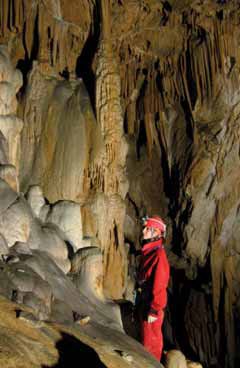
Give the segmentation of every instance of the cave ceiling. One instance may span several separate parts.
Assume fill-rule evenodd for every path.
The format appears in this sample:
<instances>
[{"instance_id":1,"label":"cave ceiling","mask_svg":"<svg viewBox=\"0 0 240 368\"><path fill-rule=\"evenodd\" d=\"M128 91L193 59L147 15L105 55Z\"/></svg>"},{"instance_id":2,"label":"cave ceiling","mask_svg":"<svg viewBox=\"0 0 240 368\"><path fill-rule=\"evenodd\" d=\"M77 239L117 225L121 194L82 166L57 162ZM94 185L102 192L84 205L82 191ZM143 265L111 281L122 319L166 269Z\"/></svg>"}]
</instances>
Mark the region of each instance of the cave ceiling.
<instances>
[{"instance_id":1,"label":"cave ceiling","mask_svg":"<svg viewBox=\"0 0 240 368\"><path fill-rule=\"evenodd\" d=\"M2 213L7 209L15 192L27 193L32 185L40 185L45 201L41 211L41 222L53 217L47 208L61 201L71 201L80 206L83 237L97 239L103 252L105 275L105 290L115 299L121 299L128 286L129 253L132 248L139 249L141 227L138 219L147 213L159 213L168 223L167 247L172 268L172 282L179 286L177 293L188 285L193 287L182 307L191 351L209 366L220 359L223 344L226 351L224 366L233 368L238 356L237 322L239 327L240 304L239 269L240 260L239 225L240 186L239 181L240 157L240 51L240 1L208 0L179 1L141 0L96 1L92 0L71 1L63 0L1 0L0 5L0 75L1 83L0 96L4 96L0 112L0 177L8 182L12 190L2 203ZM6 218L0 224L0 231L11 245L20 235L9 235ZM199 304L206 313L206 324L194 318L192 310ZM22 231L20 241L27 240L29 233ZM201 341L204 335L209 337L208 343ZM1 191L7 190L2 182ZM6 83L12 84L7 90Z\"/></svg>"}]
</instances>

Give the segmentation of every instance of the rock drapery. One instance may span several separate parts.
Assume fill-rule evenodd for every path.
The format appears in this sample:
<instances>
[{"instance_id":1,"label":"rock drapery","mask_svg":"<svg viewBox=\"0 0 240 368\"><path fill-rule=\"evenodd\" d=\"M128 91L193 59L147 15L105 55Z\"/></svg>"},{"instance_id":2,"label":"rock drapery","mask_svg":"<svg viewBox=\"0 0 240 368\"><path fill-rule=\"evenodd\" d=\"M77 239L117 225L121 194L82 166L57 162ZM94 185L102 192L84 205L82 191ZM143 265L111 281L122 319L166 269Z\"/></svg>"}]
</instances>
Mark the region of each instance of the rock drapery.
<instances>
[{"instance_id":1,"label":"rock drapery","mask_svg":"<svg viewBox=\"0 0 240 368\"><path fill-rule=\"evenodd\" d=\"M3 0L0 5L0 106L0 215L0 231L3 237L1 248L13 247L16 242L25 242L38 249L42 236L59 244L59 264L65 271L69 269L64 242L69 242L74 251L84 246L90 237L97 238L104 255L104 282L107 293L117 299L121 299L127 284L127 252L123 242L138 246L140 229L137 218L146 213L161 213L169 223L169 256L173 267L169 312L174 314L181 309L180 323L175 333L178 344L208 366L234 367L239 360L239 273L239 179L239 29L240 10L237 2L207 0L165 1L151 0L91 1L84 0L69 7L66 1L46 1ZM24 198L16 194L20 190L26 193L34 186L41 186L43 201L35 205L29 195L34 214L29 210ZM72 201L67 208L76 228L71 229L60 214L67 201ZM10 218L21 219L19 229L8 230ZM48 220L59 228L59 235L55 237L56 228L42 225ZM198 304L204 312L203 323L197 316ZM23 76L13 68L11 63L21 69ZM23 86L18 95L18 112L16 94L23 82Z\"/></svg>"},{"instance_id":2,"label":"rock drapery","mask_svg":"<svg viewBox=\"0 0 240 368\"><path fill-rule=\"evenodd\" d=\"M99 276L103 277L102 251L98 246L94 248L97 252L97 264L89 254L92 249L83 237L80 204L69 200L63 200L50 205L43 196L43 191L39 185L31 185L25 197L19 190L18 179L18 155L11 155L12 152L18 153L20 131L16 117L9 115L10 135L5 126L0 129L3 137L1 149L4 160L13 157L12 166L15 186L6 174L1 176L0 183L0 249L1 253L0 266L0 305L2 320L0 343L1 347L0 362L4 367L38 367L72 364L75 358L80 359L88 358L88 363L98 367L113 366L127 366L133 361L137 368L143 366L156 367L160 364L149 356L140 344L126 335L123 331L119 308L114 302L105 298ZM82 261L79 283L79 291L67 275L79 254L76 250L87 245L82 251L88 254L87 261ZM2 47L5 59L1 66L9 71L10 78L17 73L9 61L6 48ZM5 168L6 162L2 161L0 166ZM104 348L101 352L97 350L100 345ZM14 130L14 121L18 127ZM6 78L3 72L2 79Z\"/></svg>"}]
</instances>

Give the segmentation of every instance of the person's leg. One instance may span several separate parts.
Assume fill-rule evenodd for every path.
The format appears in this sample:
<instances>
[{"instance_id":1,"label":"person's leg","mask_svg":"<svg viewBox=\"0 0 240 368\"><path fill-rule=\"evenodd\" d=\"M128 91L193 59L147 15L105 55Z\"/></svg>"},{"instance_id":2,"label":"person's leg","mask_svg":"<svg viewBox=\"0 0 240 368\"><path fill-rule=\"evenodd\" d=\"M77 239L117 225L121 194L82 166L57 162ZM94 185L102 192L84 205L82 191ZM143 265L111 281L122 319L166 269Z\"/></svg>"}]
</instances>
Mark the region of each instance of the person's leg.
<instances>
[{"instance_id":1,"label":"person's leg","mask_svg":"<svg viewBox=\"0 0 240 368\"><path fill-rule=\"evenodd\" d=\"M164 313L162 312L158 317L156 321L152 323L148 323L147 321L142 321L141 325L142 327L142 343L148 352L154 356L159 362L160 360L162 355L163 343L163 338L161 329L163 321Z\"/></svg>"}]
</instances>

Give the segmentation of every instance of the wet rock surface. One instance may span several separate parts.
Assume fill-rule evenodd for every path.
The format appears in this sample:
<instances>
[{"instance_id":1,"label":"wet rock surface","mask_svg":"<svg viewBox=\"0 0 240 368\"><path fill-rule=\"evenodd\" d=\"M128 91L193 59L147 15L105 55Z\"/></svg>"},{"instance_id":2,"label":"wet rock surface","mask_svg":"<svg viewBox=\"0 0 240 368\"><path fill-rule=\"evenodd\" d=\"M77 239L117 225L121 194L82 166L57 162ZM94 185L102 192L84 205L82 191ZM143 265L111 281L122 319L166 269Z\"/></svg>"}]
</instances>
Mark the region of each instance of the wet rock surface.
<instances>
[{"instance_id":1,"label":"wet rock surface","mask_svg":"<svg viewBox=\"0 0 240 368\"><path fill-rule=\"evenodd\" d=\"M101 329L106 316L103 299L96 309L96 290L90 288L86 267L93 267L79 257L81 249L98 245L103 258L103 289L108 299L133 301L134 275L138 261L136 254L140 247L140 216L159 213L168 223L167 253L172 267L168 306L166 312L166 348L178 347L189 357L208 367L234 368L240 364L238 327L240 323L239 252L239 81L240 60L239 49L239 4L235 1L160 0L73 1L70 7L67 1L15 1L3 0L0 5L0 223L1 294L36 311L36 316L28 321L51 319L65 322L91 317L84 327L91 336L92 323L101 321ZM135 364L135 355L117 346L107 352L105 364ZM19 335L19 345L14 352L16 366L22 365L18 354L30 338ZM24 367L39 365L33 353ZM74 337L65 336L66 346L77 344ZM114 317L109 324L119 329L119 320ZM3 328L4 339L15 341ZM11 350L5 349L2 357L10 357ZM54 359L42 363L48 366L57 363ZM60 364L66 364L65 358L60 356ZM60 334L58 346L63 347ZM22 313L23 322L29 319Z\"/></svg>"}]
</instances>

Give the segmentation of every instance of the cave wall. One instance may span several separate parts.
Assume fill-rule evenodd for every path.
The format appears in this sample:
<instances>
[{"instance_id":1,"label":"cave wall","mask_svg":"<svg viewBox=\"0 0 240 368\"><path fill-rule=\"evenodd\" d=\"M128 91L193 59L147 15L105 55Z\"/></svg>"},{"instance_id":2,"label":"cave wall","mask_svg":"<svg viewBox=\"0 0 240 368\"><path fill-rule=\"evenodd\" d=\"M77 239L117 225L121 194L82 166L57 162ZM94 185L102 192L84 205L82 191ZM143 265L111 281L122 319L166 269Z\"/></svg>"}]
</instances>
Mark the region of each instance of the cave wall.
<instances>
[{"instance_id":1,"label":"cave wall","mask_svg":"<svg viewBox=\"0 0 240 368\"><path fill-rule=\"evenodd\" d=\"M182 326L176 329L178 343L191 351L208 366L216 364L224 357L224 367L234 367L238 358L239 342L237 338L237 329L239 325L239 284L238 267L240 259L238 228L239 218L239 69L240 65L239 42L239 28L240 10L236 1L163 1L151 0L87 1L73 2L71 8L65 0L43 1L6 0L0 3L0 43L7 47L12 62L23 74L23 86L18 95L19 105L17 115L23 122L20 149L11 163L19 170L20 190L26 192L30 185L38 184L42 187L44 196L50 203L60 200L70 200L81 205L84 236L98 238L104 254L106 292L117 299L122 297L127 284L127 242L138 248L140 229L138 218L146 213L160 213L168 223L168 248L172 271L171 301L180 307ZM199 322L197 314L192 312L199 302L206 317L206 323ZM185 290L185 298L181 301L180 290ZM171 314L178 309L169 305ZM184 285L191 285L187 291ZM208 343L203 339L208 335Z\"/></svg>"}]
</instances>

